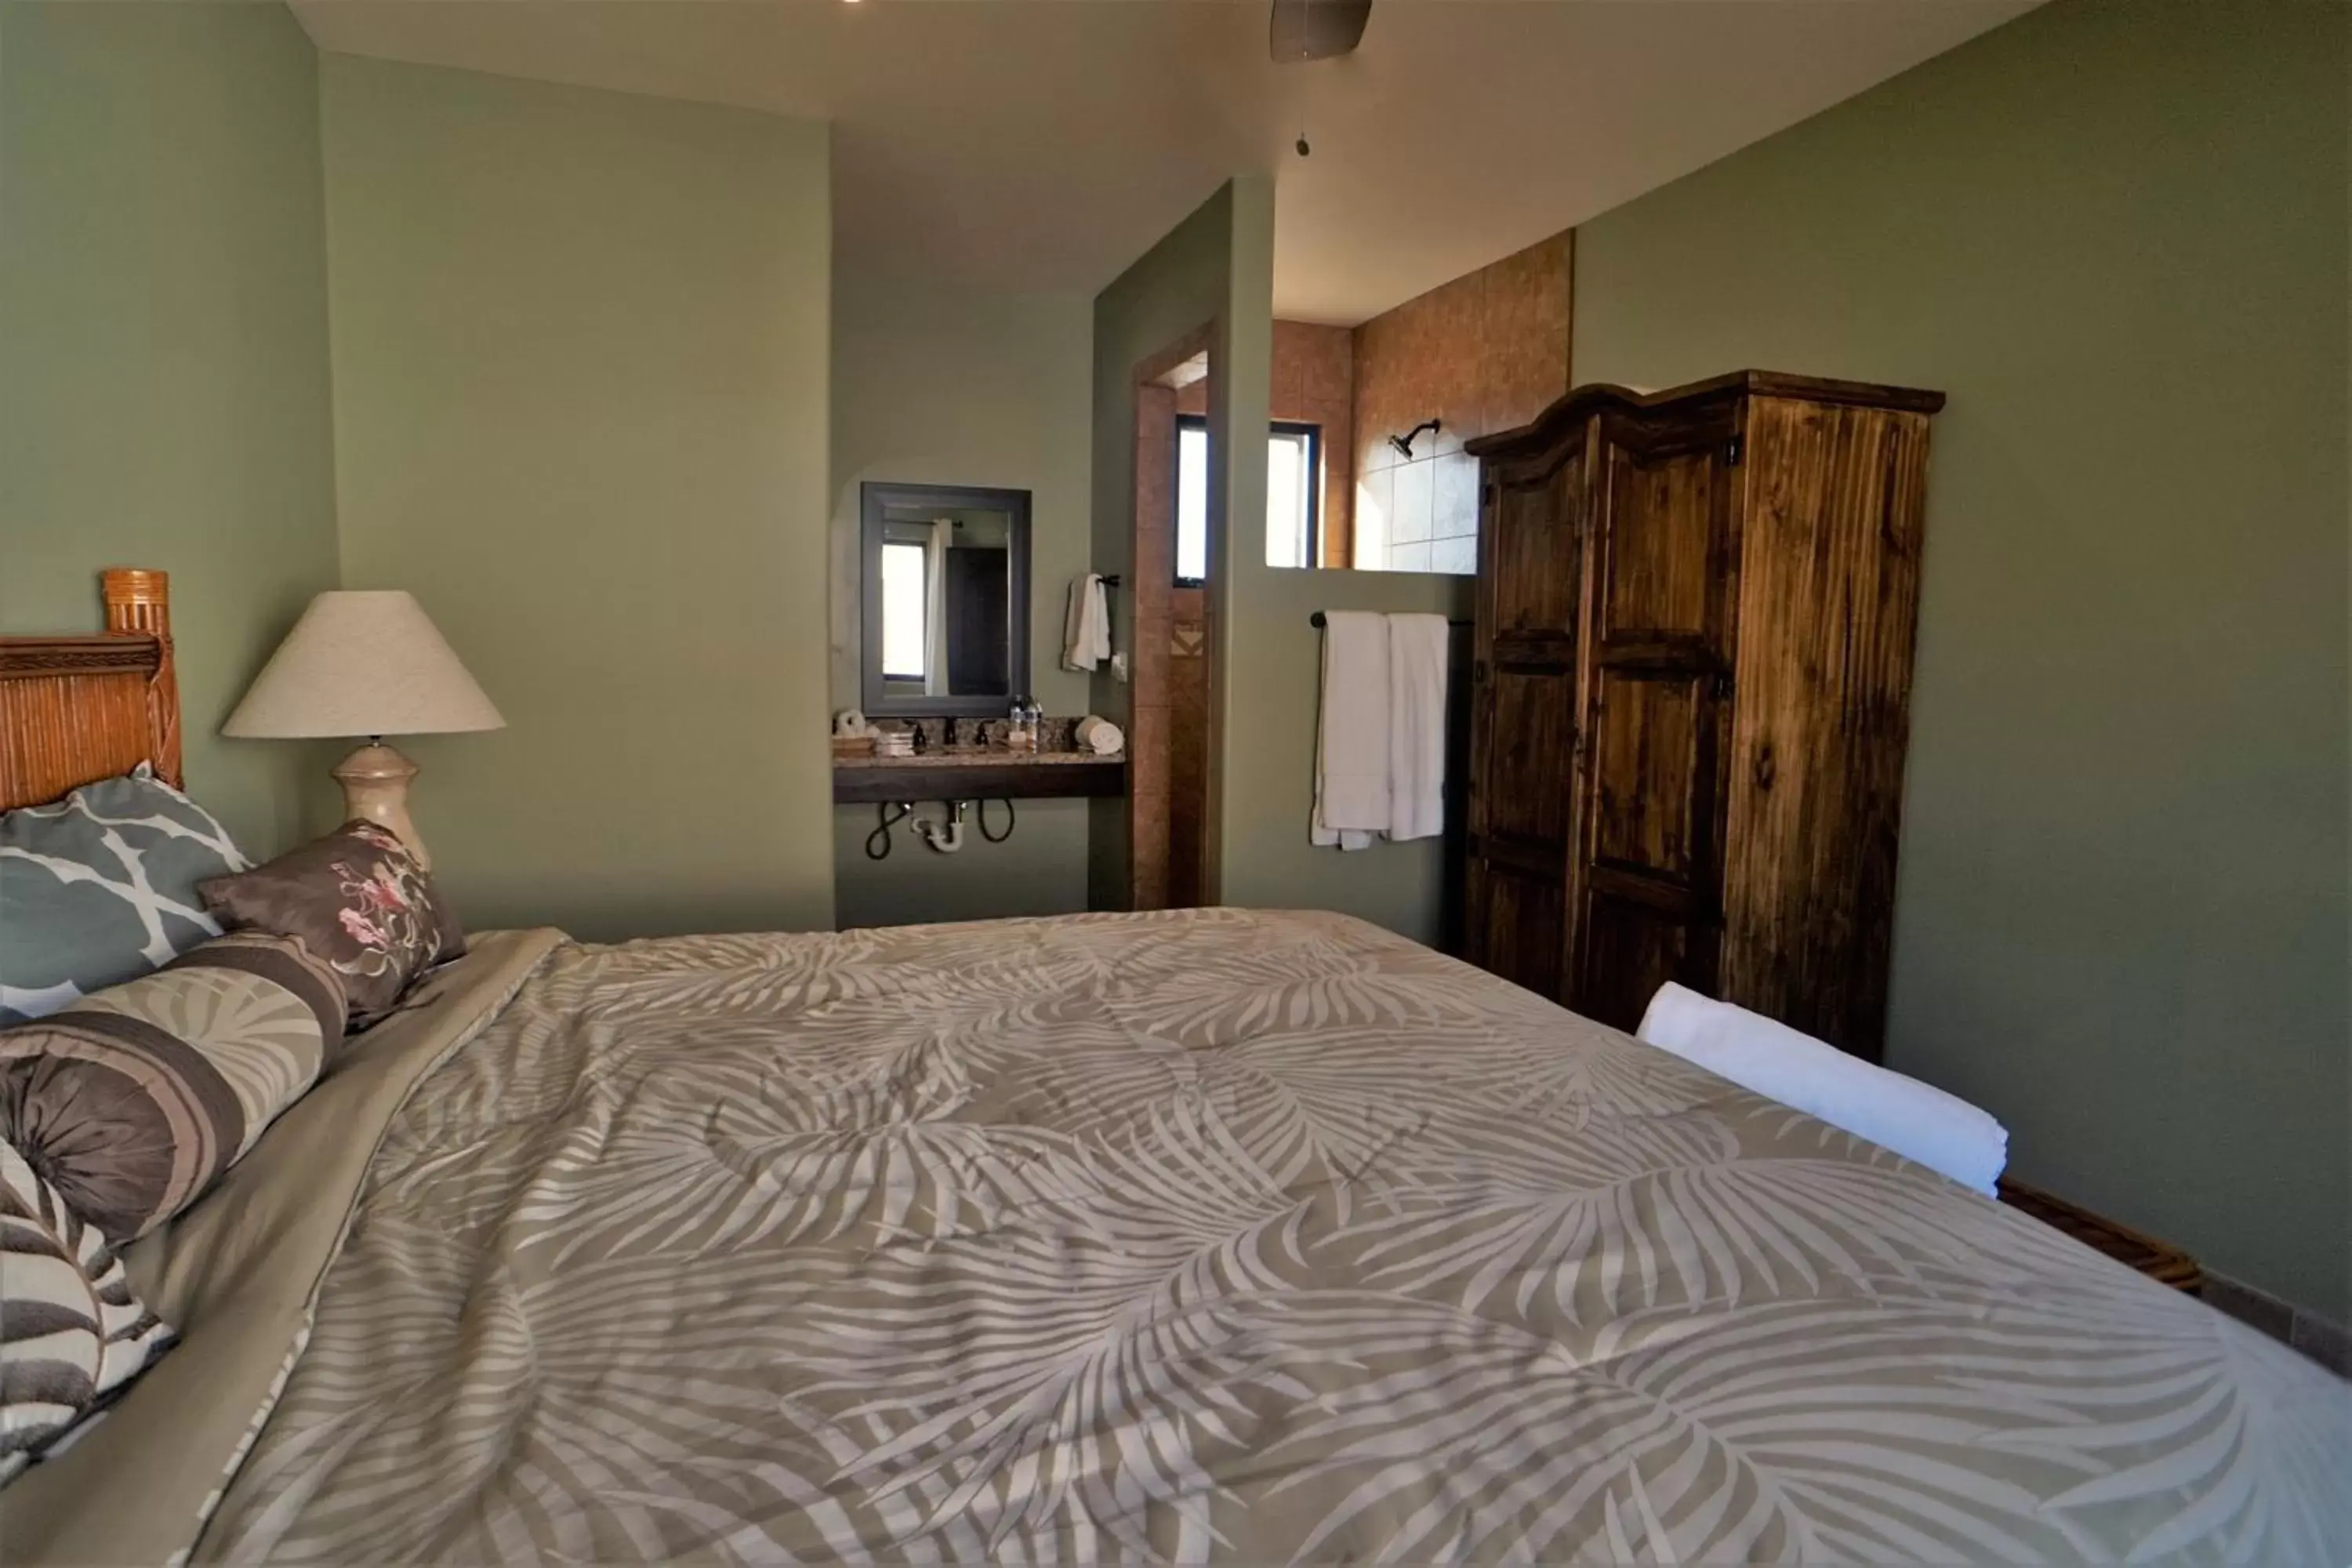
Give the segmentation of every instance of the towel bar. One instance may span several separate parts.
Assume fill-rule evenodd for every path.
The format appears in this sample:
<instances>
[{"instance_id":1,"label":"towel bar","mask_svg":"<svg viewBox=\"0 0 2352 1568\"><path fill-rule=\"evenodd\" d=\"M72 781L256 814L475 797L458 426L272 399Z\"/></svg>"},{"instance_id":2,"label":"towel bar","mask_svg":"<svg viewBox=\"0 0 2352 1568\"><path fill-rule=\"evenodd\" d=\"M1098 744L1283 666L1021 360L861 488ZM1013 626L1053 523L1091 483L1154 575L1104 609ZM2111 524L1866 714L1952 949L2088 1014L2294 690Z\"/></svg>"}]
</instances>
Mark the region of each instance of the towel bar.
<instances>
[{"instance_id":1,"label":"towel bar","mask_svg":"<svg viewBox=\"0 0 2352 1568\"><path fill-rule=\"evenodd\" d=\"M1328 626L1326 612L1317 611L1310 614L1310 626L1320 630ZM1447 624L1449 627L1459 628L1466 628L1474 626L1475 622L1469 619L1448 617Z\"/></svg>"}]
</instances>

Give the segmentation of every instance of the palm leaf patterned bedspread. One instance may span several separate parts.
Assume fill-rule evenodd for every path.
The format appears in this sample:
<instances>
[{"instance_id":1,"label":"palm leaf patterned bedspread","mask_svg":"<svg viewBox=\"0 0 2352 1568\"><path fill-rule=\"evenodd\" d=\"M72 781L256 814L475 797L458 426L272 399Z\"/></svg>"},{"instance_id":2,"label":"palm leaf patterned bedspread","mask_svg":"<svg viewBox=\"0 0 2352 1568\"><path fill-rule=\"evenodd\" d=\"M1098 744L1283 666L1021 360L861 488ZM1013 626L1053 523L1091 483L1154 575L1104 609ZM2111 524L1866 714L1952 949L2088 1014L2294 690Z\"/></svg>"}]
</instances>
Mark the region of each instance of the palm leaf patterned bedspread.
<instances>
[{"instance_id":1,"label":"palm leaf patterned bedspread","mask_svg":"<svg viewBox=\"0 0 2352 1568\"><path fill-rule=\"evenodd\" d=\"M1340 916L1208 910L798 936L705 938L557 950L484 1035L425 1082L387 1131L290 1382L198 1547L202 1558L285 1561L708 1560L2062 1560L2148 1557L2343 1563L2352 1552L2347 1386L2284 1349L1943 1180L1468 968Z\"/></svg>"}]
</instances>

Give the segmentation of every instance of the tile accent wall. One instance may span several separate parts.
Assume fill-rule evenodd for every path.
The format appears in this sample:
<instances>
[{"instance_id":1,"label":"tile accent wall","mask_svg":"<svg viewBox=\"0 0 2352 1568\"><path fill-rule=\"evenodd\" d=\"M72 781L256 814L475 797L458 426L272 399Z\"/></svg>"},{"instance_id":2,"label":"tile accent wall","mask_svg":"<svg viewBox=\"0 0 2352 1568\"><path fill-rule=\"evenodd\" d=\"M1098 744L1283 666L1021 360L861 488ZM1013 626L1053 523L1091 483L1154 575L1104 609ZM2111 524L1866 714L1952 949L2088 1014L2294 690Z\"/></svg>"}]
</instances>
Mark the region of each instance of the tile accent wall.
<instances>
[{"instance_id":1,"label":"tile accent wall","mask_svg":"<svg viewBox=\"0 0 2352 1568\"><path fill-rule=\"evenodd\" d=\"M1569 389L1572 233L1562 233L1428 292L1357 327L1352 333L1355 434L1354 564L1361 568L1475 574L1477 521L1476 463L1461 450L1466 439L1525 424ZM1396 454L1388 439L1433 416L1443 422L1440 433L1418 437L1410 460Z\"/></svg>"},{"instance_id":2,"label":"tile accent wall","mask_svg":"<svg viewBox=\"0 0 2352 1568\"><path fill-rule=\"evenodd\" d=\"M1323 468L1319 501L1320 565L1343 568L1352 563L1355 442L1353 338L1350 329L1277 321L1274 325L1270 415L1275 420L1307 423L1319 426Z\"/></svg>"},{"instance_id":3,"label":"tile accent wall","mask_svg":"<svg viewBox=\"0 0 2352 1568\"><path fill-rule=\"evenodd\" d=\"M1174 464L1175 421L1181 394L1157 384L1138 387L1134 565L1124 587L1132 597L1130 698L1129 731L1130 840L1130 909L1144 910L1166 908L1169 889L1171 760L1168 669L1173 568Z\"/></svg>"},{"instance_id":4,"label":"tile accent wall","mask_svg":"<svg viewBox=\"0 0 2352 1568\"><path fill-rule=\"evenodd\" d=\"M1344 567L1352 563L1355 458L1354 422L1355 384L1352 329L1276 320L1274 323L1269 416L1276 421L1310 424L1318 427L1322 446L1323 471L1319 505L1321 566ZM1205 415L1208 383L1204 379L1177 392L1176 412L1186 415Z\"/></svg>"}]
</instances>

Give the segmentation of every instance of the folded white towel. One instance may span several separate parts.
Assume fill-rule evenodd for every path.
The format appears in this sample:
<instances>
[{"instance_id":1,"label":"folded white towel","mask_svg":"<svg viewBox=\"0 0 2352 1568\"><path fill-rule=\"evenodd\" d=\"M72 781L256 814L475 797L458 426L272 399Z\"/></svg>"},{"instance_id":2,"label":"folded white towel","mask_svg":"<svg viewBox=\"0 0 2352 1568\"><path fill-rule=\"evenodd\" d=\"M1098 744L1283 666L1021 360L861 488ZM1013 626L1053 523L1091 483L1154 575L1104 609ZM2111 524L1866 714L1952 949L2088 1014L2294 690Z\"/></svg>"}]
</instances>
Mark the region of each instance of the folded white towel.
<instances>
[{"instance_id":1,"label":"folded white towel","mask_svg":"<svg viewBox=\"0 0 2352 1568\"><path fill-rule=\"evenodd\" d=\"M1939 1089L1869 1063L1769 1018L1668 983L1653 997L1637 1037L1755 1092L1882 1146L1989 1197L2006 1162L2008 1133L1990 1113Z\"/></svg>"},{"instance_id":2,"label":"folded white towel","mask_svg":"<svg viewBox=\"0 0 2352 1568\"><path fill-rule=\"evenodd\" d=\"M1111 657L1110 620L1102 578L1097 574L1088 574L1072 582L1066 608L1064 668L1073 670L1093 670Z\"/></svg>"},{"instance_id":3,"label":"folded white towel","mask_svg":"<svg viewBox=\"0 0 2352 1568\"><path fill-rule=\"evenodd\" d=\"M1311 843L1350 850L1368 847L1374 835L1390 829L1390 667L1388 618L1376 613L1332 611L1326 617Z\"/></svg>"},{"instance_id":4,"label":"folded white towel","mask_svg":"<svg viewBox=\"0 0 2352 1568\"><path fill-rule=\"evenodd\" d=\"M1387 616L1390 662L1389 701L1389 818L1385 836L1398 841L1436 837L1443 833L1448 640L1447 619L1435 614L1393 614Z\"/></svg>"},{"instance_id":5,"label":"folded white towel","mask_svg":"<svg viewBox=\"0 0 2352 1568\"><path fill-rule=\"evenodd\" d=\"M1074 727L1074 739L1078 749L1087 750L1100 757L1118 754L1124 747L1124 734L1119 726L1099 716L1087 715Z\"/></svg>"}]
</instances>

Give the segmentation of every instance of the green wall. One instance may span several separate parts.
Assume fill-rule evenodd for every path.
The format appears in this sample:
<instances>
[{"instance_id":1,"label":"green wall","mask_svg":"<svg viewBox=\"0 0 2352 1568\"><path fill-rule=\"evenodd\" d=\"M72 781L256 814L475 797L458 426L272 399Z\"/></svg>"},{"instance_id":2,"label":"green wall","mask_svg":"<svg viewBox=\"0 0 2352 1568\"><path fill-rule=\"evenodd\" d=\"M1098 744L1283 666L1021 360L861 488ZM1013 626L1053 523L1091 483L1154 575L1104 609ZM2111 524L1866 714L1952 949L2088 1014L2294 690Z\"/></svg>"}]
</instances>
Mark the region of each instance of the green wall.
<instances>
[{"instance_id":1,"label":"green wall","mask_svg":"<svg viewBox=\"0 0 2352 1568\"><path fill-rule=\"evenodd\" d=\"M412 810L459 909L475 925L551 921L587 938L691 930L829 927L833 911L825 667L829 271L826 130L754 112L331 55L321 62L341 553L348 586L404 586L415 593L510 722L503 732L402 742L426 769Z\"/></svg>"},{"instance_id":2,"label":"green wall","mask_svg":"<svg viewBox=\"0 0 2352 1568\"><path fill-rule=\"evenodd\" d=\"M1265 428L1270 408L1274 213L1271 180L1237 177L1161 240L1097 298L1095 310L1095 567L1122 573L1131 568L1135 367L1205 322L1213 322L1210 532L1219 646L1213 709L1221 765L1212 791L1223 903L1253 907L1330 909L1357 915L1433 945L1441 937L1446 865L1438 839L1346 853L1309 846L1321 644L1308 619L1316 609L1468 614L1469 580L1417 574L1276 570L1264 565L1262 536L1266 479L1263 443L1232 444L1228 430ZM1090 867L1096 908L1125 907L1125 802L1096 803ZM1095 710L1126 721L1129 689L1106 676L1095 678ZM1131 647L1130 596L1121 596L1115 646ZM1226 518L1256 521L1228 531Z\"/></svg>"},{"instance_id":3,"label":"green wall","mask_svg":"<svg viewBox=\"0 0 2352 1568\"><path fill-rule=\"evenodd\" d=\"M99 568L118 563L163 568L172 574L188 782L253 855L268 856L300 838L305 792L331 758L304 744L221 741L217 727L311 593L336 583L337 553L315 52L289 14L276 5L0 4L0 631L97 630Z\"/></svg>"},{"instance_id":4,"label":"green wall","mask_svg":"<svg viewBox=\"0 0 2352 1568\"><path fill-rule=\"evenodd\" d=\"M1252 447L1256 463L1233 475L1233 516L1256 521L1235 531L1222 578L1221 655L1223 740L1220 857L1223 902L1241 906L1329 909L1355 915L1433 946L1441 942L1448 870L1444 839L1433 838L1347 852L1310 845L1322 639L1309 619L1318 609L1469 616L1474 579L1426 574L1276 569L1264 563L1265 472L1263 446ZM1269 189L1266 200L1235 203L1230 396L1245 401L1255 426L1262 428L1269 404L1272 339L1273 216Z\"/></svg>"},{"instance_id":5,"label":"green wall","mask_svg":"<svg viewBox=\"0 0 2352 1568\"><path fill-rule=\"evenodd\" d=\"M1096 297L1093 313L1092 515L1093 570L1108 574L1132 573L1136 368L1205 325L1214 324L1209 419L1212 450L1208 517L1213 552L1220 547L1225 515L1235 510L1234 468L1224 461L1232 428L1263 428L1267 417L1267 363L1234 375L1233 315L1236 309L1265 310L1268 321L1255 331L1260 360L1271 354L1270 300L1237 303L1234 295L1235 247L1262 226L1270 247L1271 184L1261 176L1237 178L1219 189ZM1091 907L1111 910L1129 907L1127 801L1117 799L1091 802L1088 868ZM1091 676L1091 710L1129 726L1131 689L1105 670ZM1133 594L1119 594L1113 602L1113 648L1123 652L1133 647ZM1234 402L1235 383L1255 385L1255 407ZM1255 492L1263 508L1264 454L1256 453ZM1245 344L1254 329L1243 327Z\"/></svg>"},{"instance_id":6,"label":"green wall","mask_svg":"<svg viewBox=\"0 0 2352 1568\"><path fill-rule=\"evenodd\" d=\"M1032 695L1051 716L1087 712L1088 678L1059 668L1065 595L1071 577L1088 570L1092 303L1084 294L1030 295L964 289L845 271L835 276L833 300L831 702L835 709L859 706L859 487L866 480L1021 489L1032 492ZM837 923L847 926L1069 912L1087 909L1087 801L1038 800L1017 803L1018 823L1008 843L987 844L968 826L964 848L952 858L929 851L901 824L889 858L876 863L864 851L877 817L872 805L834 809ZM1002 831L1003 807L991 808L992 826ZM935 803L918 815L943 816Z\"/></svg>"},{"instance_id":7,"label":"green wall","mask_svg":"<svg viewBox=\"0 0 2352 1568\"><path fill-rule=\"evenodd\" d=\"M1951 395L1936 423L1898 908L1889 1063L1983 1103L2010 1125L2017 1173L2191 1247L2208 1265L2342 1320L2347 1291L2347 10L2333 5L2201 0L2062 0L1578 231L1576 377L1659 386L1743 365L1925 384Z\"/></svg>"}]
</instances>

